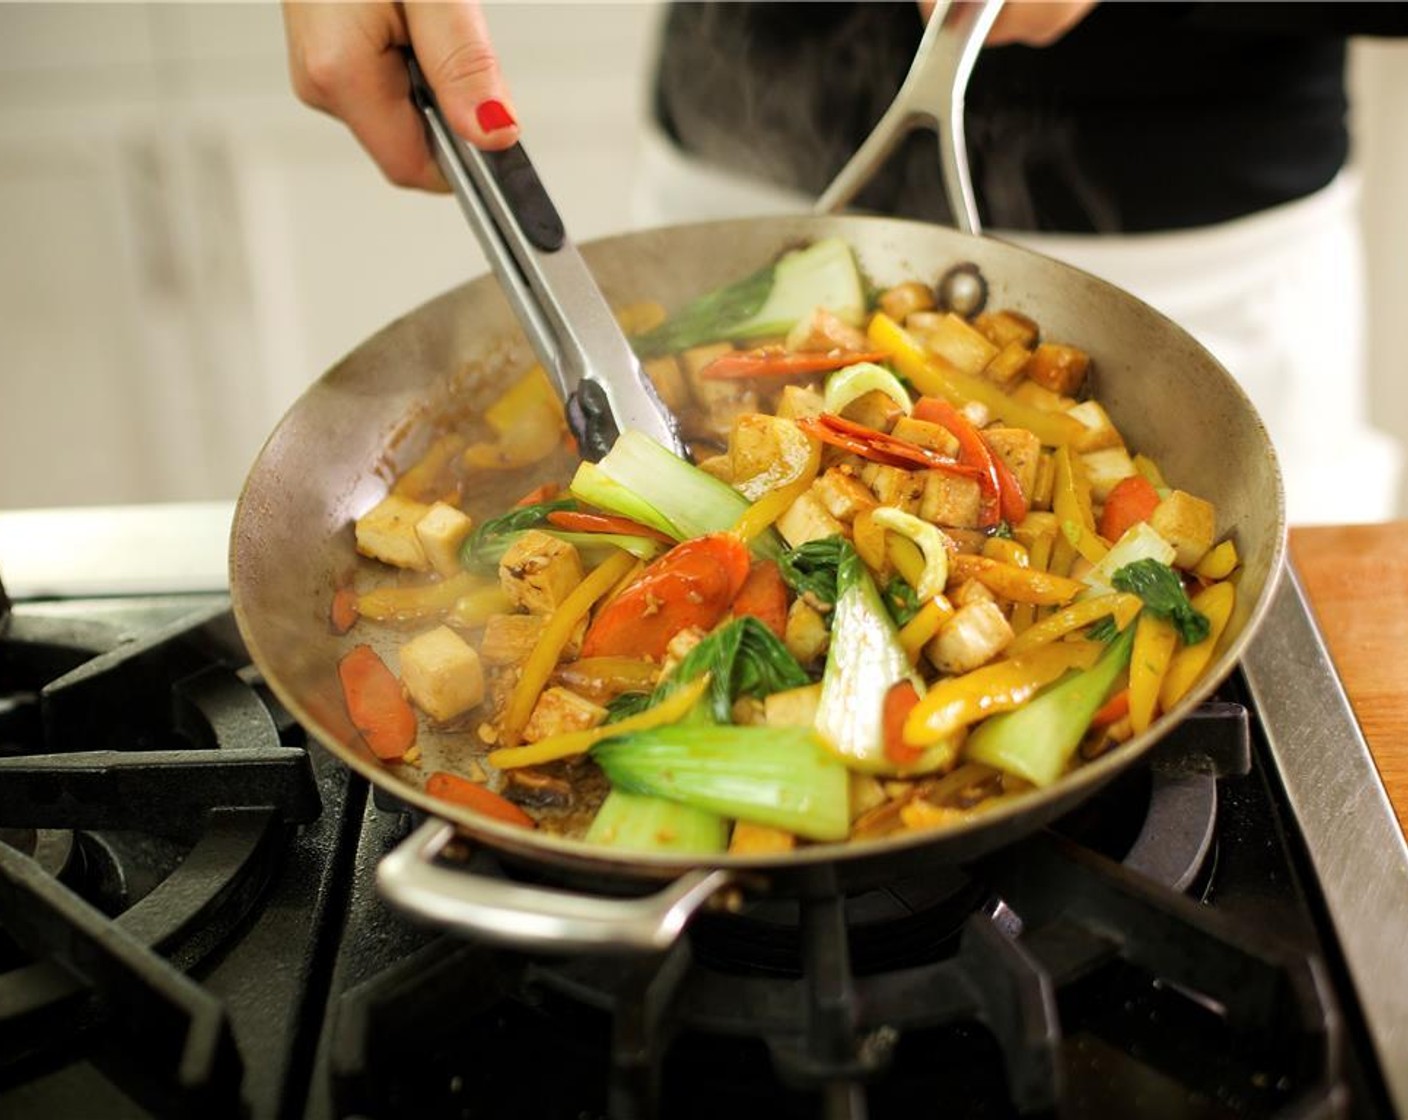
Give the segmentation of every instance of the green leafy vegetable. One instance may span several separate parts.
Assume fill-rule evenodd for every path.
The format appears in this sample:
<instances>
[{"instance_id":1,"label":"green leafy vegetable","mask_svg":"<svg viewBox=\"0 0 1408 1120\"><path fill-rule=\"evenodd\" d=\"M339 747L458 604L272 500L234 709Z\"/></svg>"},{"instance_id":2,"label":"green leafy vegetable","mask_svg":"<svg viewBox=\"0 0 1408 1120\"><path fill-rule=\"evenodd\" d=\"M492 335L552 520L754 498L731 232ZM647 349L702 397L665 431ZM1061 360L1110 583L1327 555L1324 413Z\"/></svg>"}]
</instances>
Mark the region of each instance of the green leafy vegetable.
<instances>
[{"instance_id":1,"label":"green leafy vegetable","mask_svg":"<svg viewBox=\"0 0 1408 1120\"><path fill-rule=\"evenodd\" d=\"M1146 609L1172 623L1186 645L1196 644L1207 637L1211 629L1209 619L1193 607L1178 576L1169 565L1147 558L1131 563L1117 570L1113 577L1113 585L1117 590L1137 595L1144 603Z\"/></svg>"},{"instance_id":2,"label":"green leafy vegetable","mask_svg":"<svg viewBox=\"0 0 1408 1120\"><path fill-rule=\"evenodd\" d=\"M808 541L797 547L783 552L777 560L783 579L798 596L810 592L814 599L829 606L834 605L837 597L837 572L843 558L854 549L844 537L837 535L826 538Z\"/></svg>"},{"instance_id":3,"label":"green leafy vegetable","mask_svg":"<svg viewBox=\"0 0 1408 1120\"><path fill-rule=\"evenodd\" d=\"M505 537L544 525L548 514L555 511L577 509L577 502L570 498L562 498L515 508L499 516L483 522L474 529L461 548L461 561L467 566L476 563L496 563L508 546L502 543Z\"/></svg>"},{"instance_id":4,"label":"green leafy vegetable","mask_svg":"<svg viewBox=\"0 0 1408 1120\"><path fill-rule=\"evenodd\" d=\"M709 710L717 723L729 723L733 702L741 696L761 697L810 683L810 678L796 659L770 630L755 617L744 616L727 623L699 642L685 657L666 681L660 683L650 701L654 705L676 688L697 678L705 672L712 674L709 691Z\"/></svg>"},{"instance_id":5,"label":"green leafy vegetable","mask_svg":"<svg viewBox=\"0 0 1408 1120\"><path fill-rule=\"evenodd\" d=\"M1112 615L1107 615L1087 628L1086 634L1089 639L1107 644L1118 636L1120 631Z\"/></svg>"},{"instance_id":6,"label":"green leafy vegetable","mask_svg":"<svg viewBox=\"0 0 1408 1120\"><path fill-rule=\"evenodd\" d=\"M728 825L726 819L715 813L678 802L631 792L616 787L609 793L593 820L585 838L590 843L631 851L709 854L725 851L728 840Z\"/></svg>"},{"instance_id":7,"label":"green leafy vegetable","mask_svg":"<svg viewBox=\"0 0 1408 1120\"><path fill-rule=\"evenodd\" d=\"M848 244L832 237L786 254L774 264L691 302L660 326L631 340L638 354L647 358L723 339L749 339L783 335L817 307L825 307L853 325L860 325L867 304L860 273Z\"/></svg>"},{"instance_id":8,"label":"green leafy vegetable","mask_svg":"<svg viewBox=\"0 0 1408 1120\"><path fill-rule=\"evenodd\" d=\"M882 598L885 606L897 627L904 627L919 611L921 606L917 591L899 576L893 576L883 589Z\"/></svg>"},{"instance_id":9,"label":"green leafy vegetable","mask_svg":"<svg viewBox=\"0 0 1408 1120\"><path fill-rule=\"evenodd\" d=\"M991 536L996 538L1009 540L1014 539L1014 533L1010 524L1006 520L1002 520L991 530Z\"/></svg>"},{"instance_id":10,"label":"green leafy vegetable","mask_svg":"<svg viewBox=\"0 0 1408 1120\"><path fill-rule=\"evenodd\" d=\"M803 728L679 724L599 742L590 753L617 789L676 801L727 817L778 827L816 841L840 841L849 833L849 780L846 768L826 751L811 730Z\"/></svg>"},{"instance_id":11,"label":"green leafy vegetable","mask_svg":"<svg viewBox=\"0 0 1408 1120\"><path fill-rule=\"evenodd\" d=\"M653 693L648 692L625 692L609 700L605 706L607 713L604 723L609 725L645 711L654 704Z\"/></svg>"},{"instance_id":12,"label":"green leafy vegetable","mask_svg":"<svg viewBox=\"0 0 1408 1120\"><path fill-rule=\"evenodd\" d=\"M988 718L969 736L965 750L967 757L1024 778L1039 786L1049 786L1063 773L1100 706L1104 703L1117 677L1129 662L1136 627L1130 625L1088 670L1072 672L1036 696L1022 708Z\"/></svg>"}]
</instances>

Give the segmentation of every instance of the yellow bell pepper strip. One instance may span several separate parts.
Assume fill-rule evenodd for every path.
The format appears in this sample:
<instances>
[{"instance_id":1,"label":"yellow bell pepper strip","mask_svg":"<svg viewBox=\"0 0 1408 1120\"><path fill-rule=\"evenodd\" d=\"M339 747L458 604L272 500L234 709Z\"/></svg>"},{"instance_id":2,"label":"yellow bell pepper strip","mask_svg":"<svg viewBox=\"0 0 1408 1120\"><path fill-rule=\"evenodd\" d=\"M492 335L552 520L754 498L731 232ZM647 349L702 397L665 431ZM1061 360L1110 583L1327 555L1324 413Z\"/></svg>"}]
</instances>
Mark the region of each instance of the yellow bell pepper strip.
<instances>
[{"instance_id":1,"label":"yellow bell pepper strip","mask_svg":"<svg viewBox=\"0 0 1408 1120\"><path fill-rule=\"evenodd\" d=\"M563 601L550 617L533 650L525 662L500 724L500 741L510 748L517 745L534 707L575 627L588 613L597 600L603 596L635 562L635 558L624 552L617 552L592 571Z\"/></svg>"},{"instance_id":2,"label":"yellow bell pepper strip","mask_svg":"<svg viewBox=\"0 0 1408 1120\"><path fill-rule=\"evenodd\" d=\"M1029 701L1037 691L1072 669L1085 669L1094 664L1105 648L1098 643L1086 642L1050 643L1024 655L1003 660L958 676L941 679L919 702L910 714L904 726L904 740L913 747L923 747L947 737L959 730L996 714L1015 710Z\"/></svg>"},{"instance_id":3,"label":"yellow bell pepper strip","mask_svg":"<svg viewBox=\"0 0 1408 1120\"><path fill-rule=\"evenodd\" d=\"M945 595L938 595L926 602L915 616L900 630L899 638L912 664L917 662L924 647L954 615L955 609Z\"/></svg>"},{"instance_id":4,"label":"yellow bell pepper strip","mask_svg":"<svg viewBox=\"0 0 1408 1120\"><path fill-rule=\"evenodd\" d=\"M704 697L710 685L710 675L706 673L671 693L659 703L642 712L610 724L548 737L530 745L500 748L489 753L487 757L490 764L500 769L537 765L583 754L599 741L636 731L647 730L673 724L684 718Z\"/></svg>"},{"instance_id":5,"label":"yellow bell pepper strip","mask_svg":"<svg viewBox=\"0 0 1408 1120\"><path fill-rule=\"evenodd\" d=\"M426 503L433 501L444 493L440 480L450 464L464 449L468 441L462 434L452 432L441 435L435 439L420 460L401 475L394 486L392 492L415 501Z\"/></svg>"},{"instance_id":6,"label":"yellow bell pepper strip","mask_svg":"<svg viewBox=\"0 0 1408 1120\"><path fill-rule=\"evenodd\" d=\"M885 556L889 563L911 587L917 589L925 570L925 558L918 546L906 537L887 533L885 540ZM876 519L875 524L884 529L883 524Z\"/></svg>"},{"instance_id":7,"label":"yellow bell pepper strip","mask_svg":"<svg viewBox=\"0 0 1408 1120\"><path fill-rule=\"evenodd\" d=\"M1055 477L1053 495L1053 510L1063 531L1076 551L1091 564L1098 564L1109 549L1096 535L1088 482L1081 465L1068 446L1062 446L1055 453Z\"/></svg>"},{"instance_id":8,"label":"yellow bell pepper strip","mask_svg":"<svg viewBox=\"0 0 1408 1120\"><path fill-rule=\"evenodd\" d=\"M1209 581L1225 580L1237 566L1239 559L1235 545L1232 540L1228 539L1221 542L1208 552L1194 568L1194 574L1200 578Z\"/></svg>"},{"instance_id":9,"label":"yellow bell pepper strip","mask_svg":"<svg viewBox=\"0 0 1408 1120\"><path fill-rule=\"evenodd\" d=\"M1143 608L1143 602L1136 595L1124 593L1110 593L1082 600L1054 613L1020 633L1007 648L1009 657L1026 653L1108 616L1112 616L1118 629L1123 631Z\"/></svg>"},{"instance_id":10,"label":"yellow bell pepper strip","mask_svg":"<svg viewBox=\"0 0 1408 1120\"><path fill-rule=\"evenodd\" d=\"M771 826L740 820L735 823L728 847L728 854L743 856L764 856L781 854L795 850L797 838L794 833Z\"/></svg>"},{"instance_id":11,"label":"yellow bell pepper strip","mask_svg":"<svg viewBox=\"0 0 1408 1120\"><path fill-rule=\"evenodd\" d=\"M1053 575L1060 576L1068 576L1078 555L1068 536L1063 532L1058 532L1054 540L1050 561L1047 566L1047 571Z\"/></svg>"},{"instance_id":12,"label":"yellow bell pepper strip","mask_svg":"<svg viewBox=\"0 0 1408 1120\"><path fill-rule=\"evenodd\" d=\"M1069 675L1041 692L1020 708L988 718L970 734L965 746L966 757L995 767L1040 786L1049 786L1062 775L1089 727L1094 714L1102 707L1129 661L1135 630L1132 626L1119 635L1090 668Z\"/></svg>"},{"instance_id":13,"label":"yellow bell pepper strip","mask_svg":"<svg viewBox=\"0 0 1408 1120\"><path fill-rule=\"evenodd\" d=\"M852 525L852 542L861 559L877 577L883 577L890 562L888 556L888 543L892 539L883 526L874 521L873 508L857 513ZM922 567L922 556L919 561Z\"/></svg>"},{"instance_id":14,"label":"yellow bell pepper strip","mask_svg":"<svg viewBox=\"0 0 1408 1120\"><path fill-rule=\"evenodd\" d=\"M818 440L809 438L809 452L799 474L794 478L763 495L743 512L733 526L731 532L746 542L751 542L766 530L810 488L820 469L822 443Z\"/></svg>"},{"instance_id":15,"label":"yellow bell pepper strip","mask_svg":"<svg viewBox=\"0 0 1408 1120\"><path fill-rule=\"evenodd\" d=\"M432 616L448 610L461 598L481 589L488 585L482 576L469 572L462 573L437 582L412 586L376 588L359 596L357 600L357 612L360 617L382 622L408 622Z\"/></svg>"},{"instance_id":16,"label":"yellow bell pepper strip","mask_svg":"<svg viewBox=\"0 0 1408 1120\"><path fill-rule=\"evenodd\" d=\"M1047 412L1013 399L994 383L978 375L964 373L932 355L904 329L883 313L876 313L868 324L867 335L876 348L889 352L891 362L924 395L943 398L959 407L970 401L979 401L1010 425L1029 429L1047 446L1060 446L1076 440L1085 429L1081 423L1061 413Z\"/></svg>"},{"instance_id":17,"label":"yellow bell pepper strip","mask_svg":"<svg viewBox=\"0 0 1408 1120\"><path fill-rule=\"evenodd\" d=\"M1046 571L1049 565L1054 541L1054 533L1043 533L1035 537L1028 546L1028 568L1037 571ZM1013 608L1010 622L1015 634L1020 635L1034 623L1036 618L1036 605L1028 603L1016 603Z\"/></svg>"},{"instance_id":18,"label":"yellow bell pepper strip","mask_svg":"<svg viewBox=\"0 0 1408 1120\"><path fill-rule=\"evenodd\" d=\"M1030 550L1038 538L1045 536L1053 538L1060 532L1060 523L1054 513L1045 511L1030 511L1025 519L1012 527L1014 539L1025 546Z\"/></svg>"},{"instance_id":19,"label":"yellow bell pepper strip","mask_svg":"<svg viewBox=\"0 0 1408 1120\"><path fill-rule=\"evenodd\" d=\"M894 508L881 506L873 511L873 518L876 523L912 542L922 552L922 567L916 581L910 581L906 573L906 579L922 599L930 599L943 593L948 580L949 566L948 548L943 535L936 526L916 516Z\"/></svg>"},{"instance_id":20,"label":"yellow bell pepper strip","mask_svg":"<svg viewBox=\"0 0 1408 1120\"><path fill-rule=\"evenodd\" d=\"M990 537L984 541L982 553L985 557L1021 568L1031 568L1030 555L1027 549L1015 540L998 537Z\"/></svg>"},{"instance_id":21,"label":"yellow bell pepper strip","mask_svg":"<svg viewBox=\"0 0 1408 1120\"><path fill-rule=\"evenodd\" d=\"M1152 722L1162 682L1169 668L1178 638L1177 631L1169 622L1148 611L1139 615L1129 670L1129 716L1133 733L1138 734L1146 730Z\"/></svg>"},{"instance_id":22,"label":"yellow bell pepper strip","mask_svg":"<svg viewBox=\"0 0 1408 1120\"><path fill-rule=\"evenodd\" d=\"M1156 464L1149 458L1142 453L1134 455L1133 462L1136 470L1144 477L1158 490L1169 490L1168 484Z\"/></svg>"},{"instance_id":23,"label":"yellow bell pepper strip","mask_svg":"<svg viewBox=\"0 0 1408 1120\"><path fill-rule=\"evenodd\" d=\"M465 629L471 629L484 625L490 615L511 611L511 602L499 584L494 583L473 590L455 600L444 618L450 625Z\"/></svg>"},{"instance_id":24,"label":"yellow bell pepper strip","mask_svg":"<svg viewBox=\"0 0 1408 1120\"><path fill-rule=\"evenodd\" d=\"M1231 582L1220 582L1211 585L1192 597L1192 606L1207 618L1210 628L1207 638L1197 644L1182 647L1174 655L1159 690L1159 701L1164 711L1170 711L1188 691L1210 662L1233 609L1235 601L1235 589Z\"/></svg>"},{"instance_id":25,"label":"yellow bell pepper strip","mask_svg":"<svg viewBox=\"0 0 1408 1120\"><path fill-rule=\"evenodd\" d=\"M1051 504L1055 475L1053 454L1049 452L1042 452L1039 458L1035 480L1029 499L1030 506L1048 509Z\"/></svg>"},{"instance_id":26,"label":"yellow bell pepper strip","mask_svg":"<svg viewBox=\"0 0 1408 1120\"><path fill-rule=\"evenodd\" d=\"M567 430L562 404L542 366L535 366L483 412L484 418L497 435L496 441L473 444L463 451L462 462L469 469L509 470L522 468L544 459L560 446Z\"/></svg>"},{"instance_id":27,"label":"yellow bell pepper strip","mask_svg":"<svg viewBox=\"0 0 1408 1120\"><path fill-rule=\"evenodd\" d=\"M1049 573L1020 568L984 557L960 553L951 557L949 562L950 578L957 581L973 577L996 594L1009 600L1044 605L1061 605L1070 601L1087 588L1084 583Z\"/></svg>"}]
</instances>

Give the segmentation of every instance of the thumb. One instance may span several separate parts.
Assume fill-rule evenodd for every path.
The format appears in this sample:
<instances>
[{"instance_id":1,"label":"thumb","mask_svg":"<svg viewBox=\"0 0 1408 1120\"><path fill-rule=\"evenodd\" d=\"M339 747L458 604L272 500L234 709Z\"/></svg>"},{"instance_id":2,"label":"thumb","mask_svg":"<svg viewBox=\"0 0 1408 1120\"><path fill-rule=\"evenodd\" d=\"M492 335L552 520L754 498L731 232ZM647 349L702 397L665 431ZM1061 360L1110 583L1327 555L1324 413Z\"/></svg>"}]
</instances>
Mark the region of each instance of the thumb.
<instances>
[{"instance_id":1,"label":"thumb","mask_svg":"<svg viewBox=\"0 0 1408 1120\"><path fill-rule=\"evenodd\" d=\"M476 147L494 150L509 147L519 139L519 130L480 6L470 0L448 3L407 3L404 8L412 47L451 129Z\"/></svg>"}]
</instances>

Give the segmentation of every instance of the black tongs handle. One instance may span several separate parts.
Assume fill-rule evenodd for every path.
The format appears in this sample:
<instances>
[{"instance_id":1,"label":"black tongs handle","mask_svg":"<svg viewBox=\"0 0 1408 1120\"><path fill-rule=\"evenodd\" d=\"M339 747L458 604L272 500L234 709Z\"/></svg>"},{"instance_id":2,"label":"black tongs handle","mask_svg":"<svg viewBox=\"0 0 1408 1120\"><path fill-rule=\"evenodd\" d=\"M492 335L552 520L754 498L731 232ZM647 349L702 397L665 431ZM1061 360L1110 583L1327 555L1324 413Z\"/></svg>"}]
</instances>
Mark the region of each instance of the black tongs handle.
<instances>
[{"instance_id":1,"label":"black tongs handle","mask_svg":"<svg viewBox=\"0 0 1408 1120\"><path fill-rule=\"evenodd\" d=\"M688 454L673 418L663 406L581 256L569 238L558 213L521 144L499 152L480 151L451 131L415 58L407 52L412 97L425 118L432 149L533 348L557 384L566 405L567 419L585 458L600 459L623 430L639 430L682 457Z\"/></svg>"}]
</instances>

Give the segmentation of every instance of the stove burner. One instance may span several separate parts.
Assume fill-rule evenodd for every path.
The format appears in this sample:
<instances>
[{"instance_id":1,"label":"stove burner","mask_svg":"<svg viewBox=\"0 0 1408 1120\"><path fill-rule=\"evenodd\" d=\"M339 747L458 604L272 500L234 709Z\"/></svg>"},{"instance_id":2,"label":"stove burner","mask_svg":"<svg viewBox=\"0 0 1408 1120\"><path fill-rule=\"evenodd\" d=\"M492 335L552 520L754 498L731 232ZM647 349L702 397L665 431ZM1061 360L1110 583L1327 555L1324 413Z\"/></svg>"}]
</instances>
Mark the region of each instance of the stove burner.
<instances>
[{"instance_id":1,"label":"stove burner","mask_svg":"<svg viewBox=\"0 0 1408 1120\"><path fill-rule=\"evenodd\" d=\"M277 866L293 825L317 817L319 798L298 727L233 666L244 661L225 611L195 613L140 640L61 620L13 617L0 649L0 675L17 693L0 717L0 814L6 845L0 847L0 927L27 956L0 975L0 1068L24 1067L90 1039L101 1068L103 1051L124 1035L143 1038L110 1062L112 1079L162 1111L233 1113L239 1106L240 1063L222 1005L182 974L213 954L242 923Z\"/></svg>"}]
</instances>

